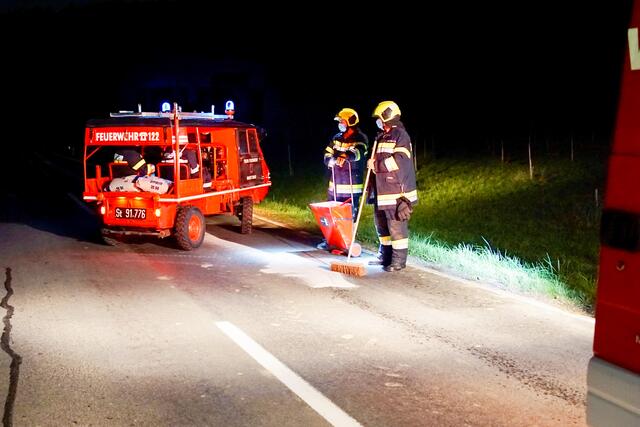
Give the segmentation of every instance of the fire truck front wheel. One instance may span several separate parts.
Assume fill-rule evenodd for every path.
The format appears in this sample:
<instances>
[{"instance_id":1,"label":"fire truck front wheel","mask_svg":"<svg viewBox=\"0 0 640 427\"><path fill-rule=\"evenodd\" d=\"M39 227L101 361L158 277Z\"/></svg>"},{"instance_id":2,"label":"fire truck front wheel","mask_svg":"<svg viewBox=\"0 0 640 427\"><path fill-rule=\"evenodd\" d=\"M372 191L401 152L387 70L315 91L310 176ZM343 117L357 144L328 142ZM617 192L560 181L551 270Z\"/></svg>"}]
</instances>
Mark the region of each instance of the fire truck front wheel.
<instances>
[{"instance_id":1,"label":"fire truck front wheel","mask_svg":"<svg viewBox=\"0 0 640 427\"><path fill-rule=\"evenodd\" d=\"M184 250L189 251L199 247L202 243L204 239L205 227L205 223L204 216L198 208L191 206L186 206L180 208L177 214L174 231L176 241L179 247Z\"/></svg>"}]
</instances>

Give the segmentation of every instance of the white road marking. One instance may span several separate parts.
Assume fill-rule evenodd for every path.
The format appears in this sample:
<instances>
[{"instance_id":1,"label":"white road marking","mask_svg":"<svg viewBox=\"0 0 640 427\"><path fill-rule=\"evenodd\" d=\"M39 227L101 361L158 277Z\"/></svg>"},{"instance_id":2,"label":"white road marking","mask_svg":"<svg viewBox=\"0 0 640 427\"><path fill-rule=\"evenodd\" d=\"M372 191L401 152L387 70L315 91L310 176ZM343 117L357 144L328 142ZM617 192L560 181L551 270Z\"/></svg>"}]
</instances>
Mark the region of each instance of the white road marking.
<instances>
[{"instance_id":1,"label":"white road marking","mask_svg":"<svg viewBox=\"0 0 640 427\"><path fill-rule=\"evenodd\" d=\"M525 296L521 296L512 292L494 288L491 285L480 282L475 282L444 272L423 265L420 261L416 262L410 258L407 264L413 267L431 274L437 275L448 279L454 281L475 287L479 287L495 294L522 302L541 308L584 321L591 324L595 324L595 318L588 315L572 312ZM254 216L262 221L287 229L293 230L288 225L254 214ZM369 255L374 254L363 248L362 252Z\"/></svg>"},{"instance_id":2,"label":"white road marking","mask_svg":"<svg viewBox=\"0 0 640 427\"><path fill-rule=\"evenodd\" d=\"M478 288L478 287L500 296L508 298L563 315L565 315L591 324L595 324L595 318L587 315L571 312L537 300L529 297L519 295L515 293L500 289L495 288L488 284L481 282L476 282L469 280L444 272L431 268L423 266L418 263L407 264L415 268L420 269L429 273L443 277L453 281L455 281Z\"/></svg>"},{"instance_id":3,"label":"white road marking","mask_svg":"<svg viewBox=\"0 0 640 427\"><path fill-rule=\"evenodd\" d=\"M335 426L362 426L357 421L346 413L321 393L276 358L242 331L230 322L224 321L216 322L216 326L220 329L239 346L261 365L304 401L313 409L331 424Z\"/></svg>"}]
</instances>

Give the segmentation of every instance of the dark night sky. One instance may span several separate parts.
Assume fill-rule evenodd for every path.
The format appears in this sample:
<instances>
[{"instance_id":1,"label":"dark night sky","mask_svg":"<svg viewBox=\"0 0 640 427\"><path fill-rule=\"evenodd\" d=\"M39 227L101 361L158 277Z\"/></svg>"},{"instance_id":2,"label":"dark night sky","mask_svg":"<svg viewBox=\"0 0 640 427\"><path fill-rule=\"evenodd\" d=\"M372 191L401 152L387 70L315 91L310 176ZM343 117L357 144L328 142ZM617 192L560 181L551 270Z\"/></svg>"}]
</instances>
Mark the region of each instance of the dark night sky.
<instances>
[{"instance_id":1,"label":"dark night sky","mask_svg":"<svg viewBox=\"0 0 640 427\"><path fill-rule=\"evenodd\" d=\"M615 112L631 0L589 2L569 1L471 2L431 2L410 8L399 1L382 10L369 5L301 2L287 7L270 4L254 8L234 2L156 1L41 1L19 2L6 0L0 8L0 34L3 40L3 115L17 116L17 126L56 126L62 138L81 145L83 121L120 109L135 109L139 101L147 111L156 110L162 100L178 101L185 110L208 110L213 102L219 110L228 97L236 100L237 118L264 126L268 130L272 156L288 142L299 155L320 151L334 131L333 114L346 105L359 110L366 132L373 134L371 111L380 100L393 99L401 106L404 121L416 142L434 137L452 144L474 144L487 138L524 139L530 130L562 139L572 131L585 135L595 131L607 143Z\"/></svg>"}]
</instances>

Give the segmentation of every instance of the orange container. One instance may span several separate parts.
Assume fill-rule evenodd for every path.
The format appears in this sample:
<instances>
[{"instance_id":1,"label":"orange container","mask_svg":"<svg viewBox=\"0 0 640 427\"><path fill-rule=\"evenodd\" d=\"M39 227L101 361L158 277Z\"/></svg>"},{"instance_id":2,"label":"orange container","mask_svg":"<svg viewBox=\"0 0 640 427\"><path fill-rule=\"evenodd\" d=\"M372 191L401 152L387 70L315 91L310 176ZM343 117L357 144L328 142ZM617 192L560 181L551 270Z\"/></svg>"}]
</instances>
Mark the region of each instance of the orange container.
<instances>
[{"instance_id":1,"label":"orange container","mask_svg":"<svg viewBox=\"0 0 640 427\"><path fill-rule=\"evenodd\" d=\"M329 246L337 248L347 254L353 235L353 226L352 205L348 202L327 201L308 204L314 215L319 226ZM359 256L361 251L360 244L354 243L352 251L352 256Z\"/></svg>"}]
</instances>

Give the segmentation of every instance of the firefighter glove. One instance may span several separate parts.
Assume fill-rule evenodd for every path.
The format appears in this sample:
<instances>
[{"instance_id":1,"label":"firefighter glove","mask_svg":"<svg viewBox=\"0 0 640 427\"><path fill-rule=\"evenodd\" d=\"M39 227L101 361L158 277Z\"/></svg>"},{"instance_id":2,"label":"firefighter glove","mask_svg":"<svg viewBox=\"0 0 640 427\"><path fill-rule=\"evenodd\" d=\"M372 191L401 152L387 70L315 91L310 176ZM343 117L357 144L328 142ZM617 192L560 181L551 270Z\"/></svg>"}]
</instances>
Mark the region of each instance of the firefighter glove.
<instances>
[{"instance_id":1,"label":"firefighter glove","mask_svg":"<svg viewBox=\"0 0 640 427\"><path fill-rule=\"evenodd\" d=\"M413 210L411 203L406 197L402 196L396 200L396 216L397 220L402 221L407 221L409 220Z\"/></svg>"},{"instance_id":2,"label":"firefighter glove","mask_svg":"<svg viewBox=\"0 0 640 427\"><path fill-rule=\"evenodd\" d=\"M329 168L333 168L336 163L336 159L335 158L331 158L328 162L327 167Z\"/></svg>"}]
</instances>

